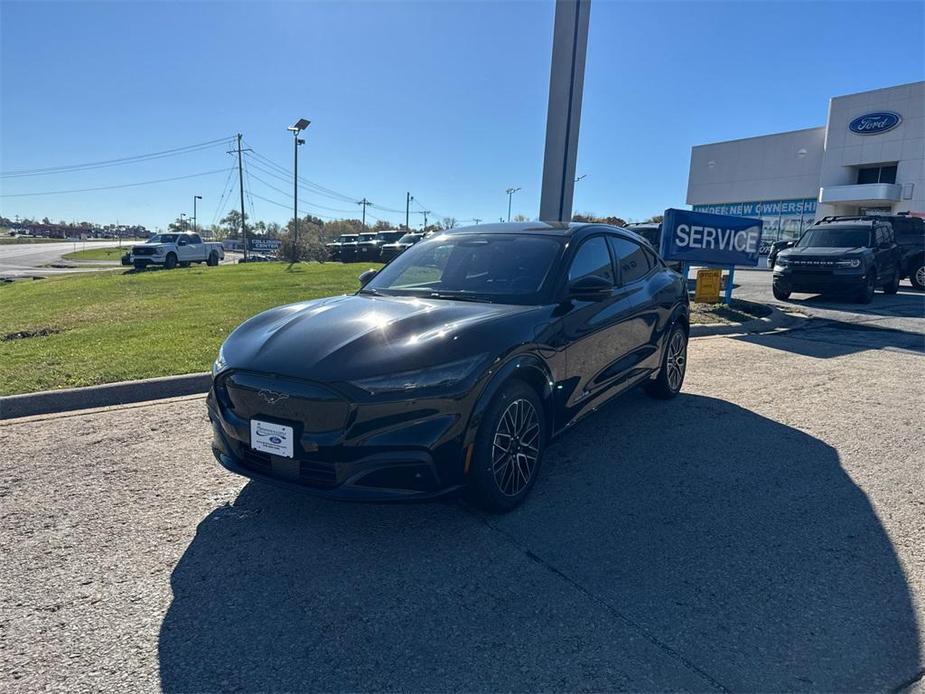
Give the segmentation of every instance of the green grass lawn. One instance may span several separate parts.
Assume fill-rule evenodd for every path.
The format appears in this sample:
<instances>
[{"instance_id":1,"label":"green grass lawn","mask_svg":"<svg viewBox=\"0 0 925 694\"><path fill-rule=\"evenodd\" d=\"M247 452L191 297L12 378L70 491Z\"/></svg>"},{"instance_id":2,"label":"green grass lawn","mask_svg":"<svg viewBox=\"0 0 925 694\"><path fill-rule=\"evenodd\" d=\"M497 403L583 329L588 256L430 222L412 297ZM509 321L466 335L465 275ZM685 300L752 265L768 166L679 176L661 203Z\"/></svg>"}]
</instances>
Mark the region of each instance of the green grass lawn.
<instances>
[{"instance_id":1,"label":"green grass lawn","mask_svg":"<svg viewBox=\"0 0 925 694\"><path fill-rule=\"evenodd\" d=\"M39 238L27 237L22 237L0 236L0 245L24 244L29 243L52 243L56 242L60 243L65 240L59 239Z\"/></svg>"},{"instance_id":2,"label":"green grass lawn","mask_svg":"<svg viewBox=\"0 0 925 694\"><path fill-rule=\"evenodd\" d=\"M0 395L160 376L207 371L228 333L245 319L267 308L297 301L352 292L358 288L357 274L375 264L305 263L290 268L281 262L183 269L83 274L0 285Z\"/></svg>"},{"instance_id":3,"label":"green grass lawn","mask_svg":"<svg viewBox=\"0 0 925 694\"><path fill-rule=\"evenodd\" d=\"M130 245L120 248L116 247L108 248L90 248L65 254L62 257L67 260L94 261L99 260L116 261L120 260L121 256L130 249Z\"/></svg>"}]
</instances>

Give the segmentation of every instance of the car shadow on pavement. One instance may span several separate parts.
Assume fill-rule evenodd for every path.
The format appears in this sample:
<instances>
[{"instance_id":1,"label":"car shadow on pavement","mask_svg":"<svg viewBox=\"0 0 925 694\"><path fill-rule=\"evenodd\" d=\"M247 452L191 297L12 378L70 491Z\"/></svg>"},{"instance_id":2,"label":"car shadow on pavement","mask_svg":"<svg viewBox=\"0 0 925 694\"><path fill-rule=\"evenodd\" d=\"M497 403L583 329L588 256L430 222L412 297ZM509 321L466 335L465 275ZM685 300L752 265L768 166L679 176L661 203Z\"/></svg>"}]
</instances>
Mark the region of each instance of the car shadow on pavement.
<instances>
[{"instance_id":1,"label":"car shadow on pavement","mask_svg":"<svg viewBox=\"0 0 925 694\"><path fill-rule=\"evenodd\" d=\"M925 334L893 328L876 326L870 323L846 322L814 317L803 319L799 325L791 329L766 333L752 333L733 338L741 341L802 355L824 359L843 356L869 350L889 349L898 350L925 356Z\"/></svg>"},{"instance_id":2,"label":"car shadow on pavement","mask_svg":"<svg viewBox=\"0 0 925 694\"><path fill-rule=\"evenodd\" d=\"M906 286L901 286L899 292L894 295L886 295L877 290L871 303L867 304L861 304L854 301L849 297L836 295L804 294L795 294L786 302L780 305L796 308L803 306L855 314L859 313L876 316L907 317L925 317L925 293Z\"/></svg>"},{"instance_id":3,"label":"car shadow on pavement","mask_svg":"<svg viewBox=\"0 0 925 694\"><path fill-rule=\"evenodd\" d=\"M817 438L720 399L684 394L666 404L633 392L585 420L548 449L544 470L528 503L507 516L488 516L455 502L400 506L338 504L255 483L247 484L232 505L221 506L204 519L172 575L173 600L163 621L159 641L161 685L165 691L576 690L886 690L911 680L921 668L919 636L907 581L890 541L867 497L842 469L837 451Z\"/></svg>"}]
</instances>

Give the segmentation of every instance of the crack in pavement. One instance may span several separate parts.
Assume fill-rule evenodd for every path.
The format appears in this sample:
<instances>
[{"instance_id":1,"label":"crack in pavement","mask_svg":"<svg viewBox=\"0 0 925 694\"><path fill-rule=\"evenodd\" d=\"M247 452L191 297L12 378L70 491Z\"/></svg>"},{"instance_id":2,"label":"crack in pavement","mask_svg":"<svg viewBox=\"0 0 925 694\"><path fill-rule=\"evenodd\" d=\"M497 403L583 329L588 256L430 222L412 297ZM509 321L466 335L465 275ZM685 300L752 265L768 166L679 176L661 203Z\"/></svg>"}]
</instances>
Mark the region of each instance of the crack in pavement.
<instances>
[{"instance_id":1,"label":"crack in pavement","mask_svg":"<svg viewBox=\"0 0 925 694\"><path fill-rule=\"evenodd\" d=\"M487 527L501 536L510 544L532 561L556 576L594 602L602 606L608 612L644 638L672 659L678 662L709 684L714 690L727 693L732 691L684 655L660 639L607 600L591 591L569 575L522 544L510 533L492 524L486 516L464 504L463 509Z\"/></svg>"}]
</instances>

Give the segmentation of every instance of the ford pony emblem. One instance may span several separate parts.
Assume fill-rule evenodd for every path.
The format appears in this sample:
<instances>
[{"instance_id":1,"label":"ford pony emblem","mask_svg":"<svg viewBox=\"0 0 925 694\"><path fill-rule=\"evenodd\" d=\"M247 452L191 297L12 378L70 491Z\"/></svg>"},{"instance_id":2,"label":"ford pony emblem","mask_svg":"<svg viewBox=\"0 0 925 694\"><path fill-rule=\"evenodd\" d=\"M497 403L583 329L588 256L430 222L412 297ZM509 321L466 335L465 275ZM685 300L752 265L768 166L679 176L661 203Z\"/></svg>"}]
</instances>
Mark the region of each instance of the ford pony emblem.
<instances>
[{"instance_id":1,"label":"ford pony emblem","mask_svg":"<svg viewBox=\"0 0 925 694\"><path fill-rule=\"evenodd\" d=\"M258 396L264 400L267 404L272 405L289 397L287 394L277 392L265 389L261 389L258 393Z\"/></svg>"},{"instance_id":2,"label":"ford pony emblem","mask_svg":"<svg viewBox=\"0 0 925 694\"><path fill-rule=\"evenodd\" d=\"M849 124L849 130L857 134L864 135L869 135L878 134L889 131L899 125L903 119L899 113L885 111L865 114L853 119Z\"/></svg>"}]
</instances>

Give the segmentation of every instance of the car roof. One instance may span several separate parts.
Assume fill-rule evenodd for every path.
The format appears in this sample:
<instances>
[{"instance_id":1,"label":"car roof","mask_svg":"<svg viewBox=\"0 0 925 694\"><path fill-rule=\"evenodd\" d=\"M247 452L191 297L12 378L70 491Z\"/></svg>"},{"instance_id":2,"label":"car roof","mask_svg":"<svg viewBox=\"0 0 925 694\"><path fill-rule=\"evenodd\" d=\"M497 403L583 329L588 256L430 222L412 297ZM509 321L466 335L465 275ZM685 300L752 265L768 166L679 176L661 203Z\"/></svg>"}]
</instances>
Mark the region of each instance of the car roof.
<instances>
[{"instance_id":1,"label":"car roof","mask_svg":"<svg viewBox=\"0 0 925 694\"><path fill-rule=\"evenodd\" d=\"M885 220L877 219L853 219L851 220L844 220L824 221L814 224L812 228L824 227L845 228L869 227L878 224L884 224L889 223Z\"/></svg>"},{"instance_id":2,"label":"car roof","mask_svg":"<svg viewBox=\"0 0 925 694\"><path fill-rule=\"evenodd\" d=\"M607 225L582 222L561 223L555 222L530 221L525 222L492 223L461 227L455 227L443 233L483 233L516 234L527 233L546 234L562 236L571 236L576 232L587 227L607 227L614 230L619 230L620 228Z\"/></svg>"}]
</instances>

